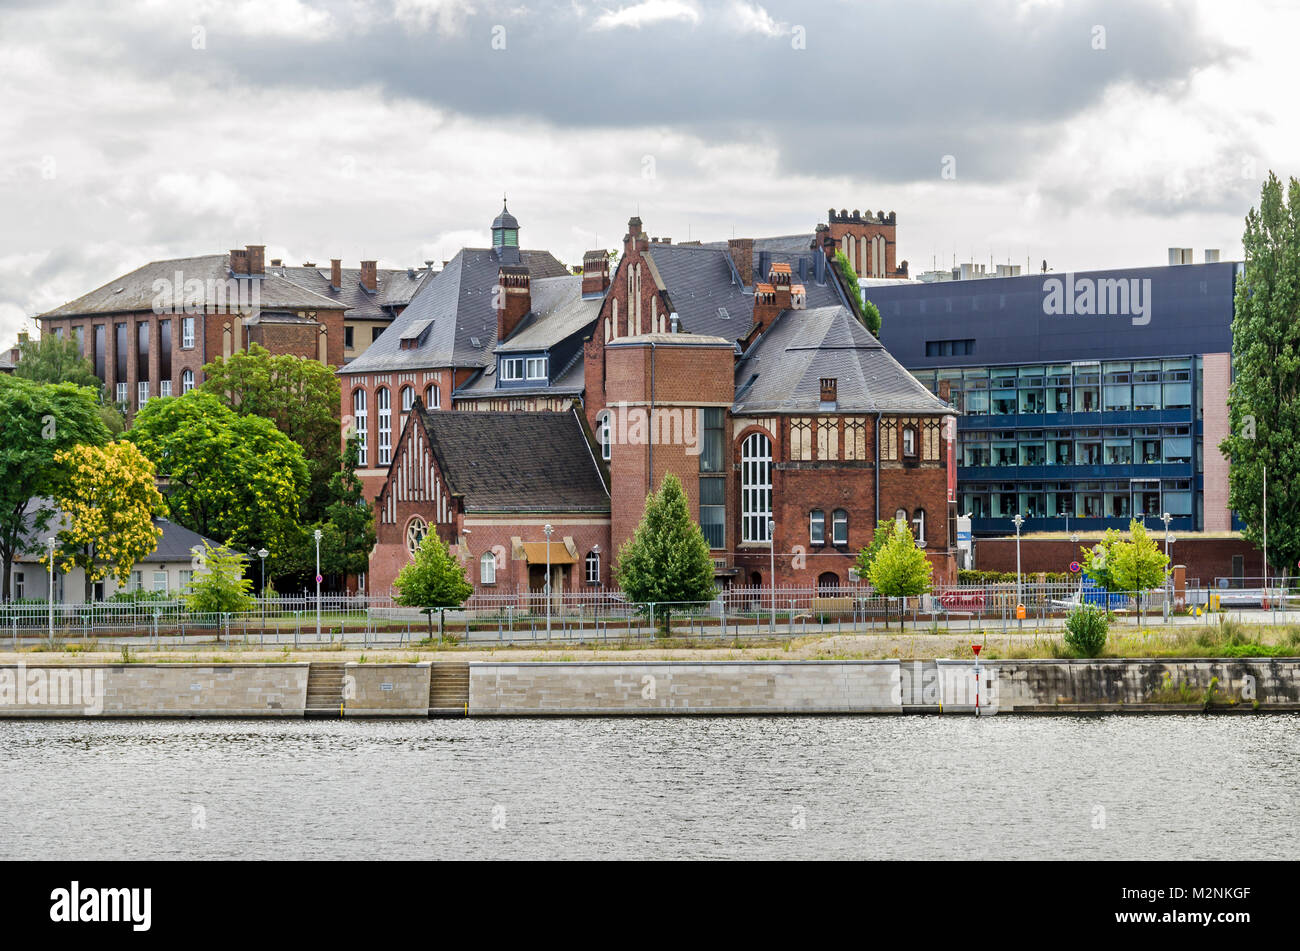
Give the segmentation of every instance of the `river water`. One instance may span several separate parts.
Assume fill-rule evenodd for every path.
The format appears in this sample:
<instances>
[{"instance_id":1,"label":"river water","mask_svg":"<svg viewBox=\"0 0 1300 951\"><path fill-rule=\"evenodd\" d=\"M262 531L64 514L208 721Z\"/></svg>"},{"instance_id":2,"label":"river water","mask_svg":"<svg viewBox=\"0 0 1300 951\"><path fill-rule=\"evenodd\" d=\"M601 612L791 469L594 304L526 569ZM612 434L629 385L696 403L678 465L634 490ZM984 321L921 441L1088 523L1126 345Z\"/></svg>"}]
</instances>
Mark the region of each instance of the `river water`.
<instances>
[{"instance_id":1,"label":"river water","mask_svg":"<svg viewBox=\"0 0 1300 951\"><path fill-rule=\"evenodd\" d=\"M154 720L0 721L0 859L234 858L303 859L494 858L1160 858L1295 858L1300 845L1300 715L950 718L949 716L272 721Z\"/></svg>"}]
</instances>

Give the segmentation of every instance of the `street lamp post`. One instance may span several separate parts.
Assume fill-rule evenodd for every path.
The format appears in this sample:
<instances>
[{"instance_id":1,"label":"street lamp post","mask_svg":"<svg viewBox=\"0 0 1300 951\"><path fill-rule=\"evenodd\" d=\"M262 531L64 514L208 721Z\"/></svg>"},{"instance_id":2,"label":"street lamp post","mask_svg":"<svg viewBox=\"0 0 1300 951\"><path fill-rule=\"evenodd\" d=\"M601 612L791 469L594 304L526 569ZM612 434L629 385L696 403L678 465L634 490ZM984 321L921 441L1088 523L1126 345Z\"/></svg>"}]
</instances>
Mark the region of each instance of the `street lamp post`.
<instances>
[{"instance_id":1,"label":"street lamp post","mask_svg":"<svg viewBox=\"0 0 1300 951\"><path fill-rule=\"evenodd\" d=\"M1164 552L1166 559L1165 571L1166 575L1165 596L1165 616L1168 617L1171 592L1170 587L1171 578L1169 560L1169 545L1172 538L1170 530L1170 524L1172 520L1172 515L1166 511L1159 517L1165 527Z\"/></svg>"},{"instance_id":2,"label":"street lamp post","mask_svg":"<svg viewBox=\"0 0 1300 951\"><path fill-rule=\"evenodd\" d=\"M262 603L262 618L264 623L265 617L265 600L266 594L265 571L265 558L269 555L269 551L265 548L261 548L256 552L261 562L261 584L260 599Z\"/></svg>"},{"instance_id":3,"label":"street lamp post","mask_svg":"<svg viewBox=\"0 0 1300 951\"><path fill-rule=\"evenodd\" d=\"M775 523L774 519L769 519L768 524L770 555L770 576L771 589L770 622L770 633L774 635L775 631L775 618L776 614L775 605L775 562L774 539Z\"/></svg>"},{"instance_id":4,"label":"street lamp post","mask_svg":"<svg viewBox=\"0 0 1300 951\"><path fill-rule=\"evenodd\" d=\"M47 539L49 564L48 611L48 634L50 646L54 644L53 621L54 587L54 561L55 537L51 536Z\"/></svg>"},{"instance_id":5,"label":"street lamp post","mask_svg":"<svg viewBox=\"0 0 1300 951\"><path fill-rule=\"evenodd\" d=\"M1022 601L1021 557L1020 546L1020 538L1021 528L1025 520L1021 514L1017 513L1012 520L1016 531L1017 578L1016 599L1017 626L1023 628L1023 620L1020 616L1020 609Z\"/></svg>"},{"instance_id":6,"label":"street lamp post","mask_svg":"<svg viewBox=\"0 0 1300 951\"><path fill-rule=\"evenodd\" d=\"M320 543L322 536L322 530L316 529L313 534L315 542L315 552L316 574L315 578L316 586L316 630L318 642L319 642L321 631L321 596L320 589L322 577L320 571Z\"/></svg>"},{"instance_id":7,"label":"street lamp post","mask_svg":"<svg viewBox=\"0 0 1300 951\"><path fill-rule=\"evenodd\" d=\"M551 635L551 593L552 589L551 572L551 552L550 548L553 526L548 522L543 529L546 539L547 558L546 563L546 578L543 590L546 601L546 622L547 638L549 643Z\"/></svg>"}]
</instances>

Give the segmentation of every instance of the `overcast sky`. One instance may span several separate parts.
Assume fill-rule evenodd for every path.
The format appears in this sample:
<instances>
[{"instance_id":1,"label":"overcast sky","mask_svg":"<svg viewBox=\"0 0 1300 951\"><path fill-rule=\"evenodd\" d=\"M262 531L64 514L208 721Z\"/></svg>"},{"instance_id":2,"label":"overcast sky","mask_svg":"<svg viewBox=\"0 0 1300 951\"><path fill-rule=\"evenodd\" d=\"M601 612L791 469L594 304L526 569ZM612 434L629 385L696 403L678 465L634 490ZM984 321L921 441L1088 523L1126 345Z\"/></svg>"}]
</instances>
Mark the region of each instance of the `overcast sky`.
<instances>
[{"instance_id":1,"label":"overcast sky","mask_svg":"<svg viewBox=\"0 0 1300 951\"><path fill-rule=\"evenodd\" d=\"M483 246L504 192L521 224L521 242L575 263L586 248L618 246L630 215L640 214L649 233L681 240L810 232L831 207L897 211L899 254L916 272L960 260L1048 264L1056 270L1162 264L1172 244L1239 257L1242 222L1268 170L1300 176L1300 127L1294 111L1300 11L1266 0L1203 3L895 0L801 3L762 0L587 2L207 0L3 0L0 11L0 346L6 346L28 318L151 260L216 252L258 243L289 262L374 259L392 268L449 258L463 244Z\"/></svg>"}]
</instances>

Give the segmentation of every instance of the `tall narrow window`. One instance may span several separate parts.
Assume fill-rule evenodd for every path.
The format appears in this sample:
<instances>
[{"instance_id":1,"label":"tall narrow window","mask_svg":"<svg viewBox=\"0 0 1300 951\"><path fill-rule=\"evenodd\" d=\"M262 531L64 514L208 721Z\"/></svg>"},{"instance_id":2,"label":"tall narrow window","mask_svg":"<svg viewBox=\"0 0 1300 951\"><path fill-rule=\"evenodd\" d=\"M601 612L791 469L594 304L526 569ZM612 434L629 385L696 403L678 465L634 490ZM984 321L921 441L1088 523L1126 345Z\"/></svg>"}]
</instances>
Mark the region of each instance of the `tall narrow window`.
<instances>
[{"instance_id":1,"label":"tall narrow window","mask_svg":"<svg viewBox=\"0 0 1300 951\"><path fill-rule=\"evenodd\" d=\"M368 429L368 416L365 390L359 389L354 391L353 406L353 413L358 455L357 466L366 467L368 458L368 447L367 443Z\"/></svg>"},{"instance_id":2,"label":"tall narrow window","mask_svg":"<svg viewBox=\"0 0 1300 951\"><path fill-rule=\"evenodd\" d=\"M137 383L137 409L142 409L150 397L150 385L147 380L143 380Z\"/></svg>"},{"instance_id":3,"label":"tall narrow window","mask_svg":"<svg viewBox=\"0 0 1300 951\"><path fill-rule=\"evenodd\" d=\"M480 560L480 583L486 585L496 584L496 561L495 556L491 551L483 555Z\"/></svg>"},{"instance_id":4,"label":"tall narrow window","mask_svg":"<svg viewBox=\"0 0 1300 951\"><path fill-rule=\"evenodd\" d=\"M191 316L181 318L182 330L182 337L181 346L185 349L192 349L195 345L195 318Z\"/></svg>"},{"instance_id":5,"label":"tall narrow window","mask_svg":"<svg viewBox=\"0 0 1300 951\"><path fill-rule=\"evenodd\" d=\"M184 369L181 375L182 389L182 393L187 393L194 389L194 375L193 371L189 369Z\"/></svg>"},{"instance_id":6,"label":"tall narrow window","mask_svg":"<svg viewBox=\"0 0 1300 951\"><path fill-rule=\"evenodd\" d=\"M917 455L917 434L916 427L911 425L905 425L902 432L903 444L903 454L905 458L915 458Z\"/></svg>"},{"instance_id":7,"label":"tall narrow window","mask_svg":"<svg viewBox=\"0 0 1300 951\"><path fill-rule=\"evenodd\" d=\"M922 509L917 509L914 516L913 521L916 528L915 535L918 545L924 547L926 543L926 512Z\"/></svg>"},{"instance_id":8,"label":"tall narrow window","mask_svg":"<svg viewBox=\"0 0 1300 951\"><path fill-rule=\"evenodd\" d=\"M600 558L599 553L592 551L586 556L585 563L585 568L586 582L591 585L596 585L600 583Z\"/></svg>"},{"instance_id":9,"label":"tall narrow window","mask_svg":"<svg viewBox=\"0 0 1300 951\"><path fill-rule=\"evenodd\" d=\"M765 543L770 537L768 522L771 518L772 485L771 476L772 450L770 438L760 433L753 433L744 440L742 447L742 542Z\"/></svg>"},{"instance_id":10,"label":"tall narrow window","mask_svg":"<svg viewBox=\"0 0 1300 951\"><path fill-rule=\"evenodd\" d=\"M815 509L810 512L810 543L817 545L825 544L825 514L823 510Z\"/></svg>"},{"instance_id":11,"label":"tall narrow window","mask_svg":"<svg viewBox=\"0 0 1300 951\"><path fill-rule=\"evenodd\" d=\"M401 413L409 413L413 405L414 393L414 389L410 386L404 386L401 391Z\"/></svg>"},{"instance_id":12,"label":"tall narrow window","mask_svg":"<svg viewBox=\"0 0 1300 951\"><path fill-rule=\"evenodd\" d=\"M380 387L376 392L377 425L378 441L378 464L382 466L391 463L391 416L390 391L385 387Z\"/></svg>"},{"instance_id":13,"label":"tall narrow window","mask_svg":"<svg viewBox=\"0 0 1300 951\"><path fill-rule=\"evenodd\" d=\"M609 462L612 458L612 437L611 416L609 411L603 411L597 419L598 429L598 438L601 448L602 459Z\"/></svg>"},{"instance_id":14,"label":"tall narrow window","mask_svg":"<svg viewBox=\"0 0 1300 951\"><path fill-rule=\"evenodd\" d=\"M834 545L840 546L844 546L848 544L848 514L846 510L838 509L833 512L832 521L832 541Z\"/></svg>"},{"instance_id":15,"label":"tall narrow window","mask_svg":"<svg viewBox=\"0 0 1300 951\"><path fill-rule=\"evenodd\" d=\"M166 381L168 392L170 389L170 383L172 379L172 350L171 319L160 319L158 324L159 330L159 378L160 382ZM170 392L164 393L160 395L170 395Z\"/></svg>"},{"instance_id":16,"label":"tall narrow window","mask_svg":"<svg viewBox=\"0 0 1300 951\"><path fill-rule=\"evenodd\" d=\"M425 404L427 409L440 409L440 389L436 383L428 386L426 390L426 397Z\"/></svg>"}]
</instances>

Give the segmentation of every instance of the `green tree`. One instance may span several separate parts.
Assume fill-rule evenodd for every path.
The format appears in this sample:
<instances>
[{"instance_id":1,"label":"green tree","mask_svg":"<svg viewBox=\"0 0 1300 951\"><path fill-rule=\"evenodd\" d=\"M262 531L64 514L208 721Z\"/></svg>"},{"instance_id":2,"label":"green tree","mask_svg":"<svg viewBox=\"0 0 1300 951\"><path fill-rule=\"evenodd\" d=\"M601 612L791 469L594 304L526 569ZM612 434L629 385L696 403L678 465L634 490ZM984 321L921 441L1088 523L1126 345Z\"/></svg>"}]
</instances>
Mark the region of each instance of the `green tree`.
<instances>
[{"instance_id":1,"label":"green tree","mask_svg":"<svg viewBox=\"0 0 1300 951\"><path fill-rule=\"evenodd\" d=\"M1090 604L1080 604L1071 610L1066 619L1064 639L1066 643L1079 657L1097 657L1105 647L1108 634L1108 619L1106 610Z\"/></svg>"},{"instance_id":2,"label":"green tree","mask_svg":"<svg viewBox=\"0 0 1300 951\"><path fill-rule=\"evenodd\" d=\"M216 538L244 551L265 547L272 552L271 565L301 542L302 528L298 523L300 501L308 478L301 449L267 418L237 415L210 394L195 390L182 396L151 399L139 412L128 436L155 465L166 482L165 495L173 520L203 535Z\"/></svg>"},{"instance_id":3,"label":"green tree","mask_svg":"<svg viewBox=\"0 0 1300 951\"><path fill-rule=\"evenodd\" d=\"M855 569L859 577L863 579L869 579L871 566L876 556L892 534L896 523L894 519L882 519L878 522L869 545L859 551L855 564Z\"/></svg>"},{"instance_id":4,"label":"green tree","mask_svg":"<svg viewBox=\"0 0 1300 951\"><path fill-rule=\"evenodd\" d=\"M83 356L74 339L66 339L50 334L35 340L27 339L19 343L19 361L14 371L15 376L37 383L57 383L66 382L87 387L98 393L102 390L102 383L95 374L93 364Z\"/></svg>"},{"instance_id":5,"label":"green tree","mask_svg":"<svg viewBox=\"0 0 1300 951\"><path fill-rule=\"evenodd\" d=\"M376 542L372 507L365 500L362 484L351 466L344 466L333 474L328 485L329 502L325 511L326 520L319 525L323 532L322 545L322 571L346 575L362 574L368 570L369 556ZM347 458L356 458L358 439L354 436L348 440Z\"/></svg>"},{"instance_id":6,"label":"green tree","mask_svg":"<svg viewBox=\"0 0 1300 951\"><path fill-rule=\"evenodd\" d=\"M890 522L887 539L870 563L869 576L872 585L877 593L886 597L909 597L926 593L931 588L932 565L922 550L917 547L910 529L904 523ZM888 628L888 613L886 607L886 622Z\"/></svg>"},{"instance_id":7,"label":"green tree","mask_svg":"<svg viewBox=\"0 0 1300 951\"><path fill-rule=\"evenodd\" d=\"M618 553L616 575L620 587L630 600L637 603L654 603L661 635L667 636L671 629L671 616L674 604L710 601L717 596L713 565L708 545L698 525L692 520L682 483L670 472L664 478L658 491L648 495L643 517L632 538L626 541Z\"/></svg>"},{"instance_id":8,"label":"green tree","mask_svg":"<svg viewBox=\"0 0 1300 951\"><path fill-rule=\"evenodd\" d=\"M165 514L164 502L156 487L153 465L132 443L123 441L100 447L88 445L75 446L57 453L54 461L66 471L54 499L65 523L56 536L61 551L56 559L64 572L79 566L84 571L85 601L92 600L93 584L112 574L125 585L134 566L154 551L163 532L154 525L153 516Z\"/></svg>"},{"instance_id":9,"label":"green tree","mask_svg":"<svg viewBox=\"0 0 1300 951\"><path fill-rule=\"evenodd\" d=\"M1108 568L1113 581L1122 590L1136 593L1138 612L1141 620L1145 591L1164 584L1169 558L1161 550L1155 539L1150 536L1142 522L1135 519L1130 522L1129 539L1116 542L1112 548Z\"/></svg>"},{"instance_id":10,"label":"green tree","mask_svg":"<svg viewBox=\"0 0 1300 951\"><path fill-rule=\"evenodd\" d=\"M1083 573L1099 587L1107 591L1118 591L1123 590L1115 580L1112 571L1114 546L1122 541L1123 536L1117 529L1107 528L1099 542L1091 548L1080 548Z\"/></svg>"},{"instance_id":11,"label":"green tree","mask_svg":"<svg viewBox=\"0 0 1300 951\"><path fill-rule=\"evenodd\" d=\"M424 537L413 559L402 568L394 582L397 591L396 604L420 608L427 615L430 637L433 633L433 612L460 606L473 594L473 586L466 580L464 567L459 560L451 555L448 548L434 531L430 531Z\"/></svg>"},{"instance_id":12,"label":"green tree","mask_svg":"<svg viewBox=\"0 0 1300 951\"><path fill-rule=\"evenodd\" d=\"M259 416L269 420L302 449L307 466L309 484L302 505L302 517L309 522L319 520L332 500L330 481L344 467L340 447L340 383L332 368L315 360L284 354L273 355L260 345L252 344L249 349L205 365L201 391L214 395L237 414Z\"/></svg>"},{"instance_id":13,"label":"green tree","mask_svg":"<svg viewBox=\"0 0 1300 951\"><path fill-rule=\"evenodd\" d=\"M837 250L832 261L833 268L855 315L869 330L872 334L878 336L881 324L879 311L874 304L864 303L858 277L853 266L843 251Z\"/></svg>"},{"instance_id":14,"label":"green tree","mask_svg":"<svg viewBox=\"0 0 1300 951\"><path fill-rule=\"evenodd\" d=\"M1285 198L1280 180L1271 172L1262 189L1259 209L1252 208L1246 218L1243 243L1245 263L1236 286L1232 329L1233 377L1228 396L1230 434L1218 447L1230 459L1229 505L1245 522L1244 538L1258 545L1262 544L1264 523L1263 498L1264 468L1268 478L1268 546L1271 563L1294 566L1300 558L1300 441L1296 437L1300 430L1300 182L1291 177Z\"/></svg>"},{"instance_id":15,"label":"green tree","mask_svg":"<svg viewBox=\"0 0 1300 951\"><path fill-rule=\"evenodd\" d=\"M63 472L54 462L55 453L79 444L102 445L109 436L100 417L94 391L70 383L40 384L8 374L0 374L0 421L4 433L0 439L0 559L4 560L0 598L10 600L12 564L17 555L41 549L53 510L44 506L35 514L33 524L28 525L27 512L34 499L54 496Z\"/></svg>"},{"instance_id":16,"label":"green tree","mask_svg":"<svg viewBox=\"0 0 1300 951\"><path fill-rule=\"evenodd\" d=\"M195 568L189 584L183 593L187 610L194 614L213 614L245 612L253 609L252 581L245 577L245 557L224 546L213 547L205 541L202 550L195 555Z\"/></svg>"}]
</instances>

